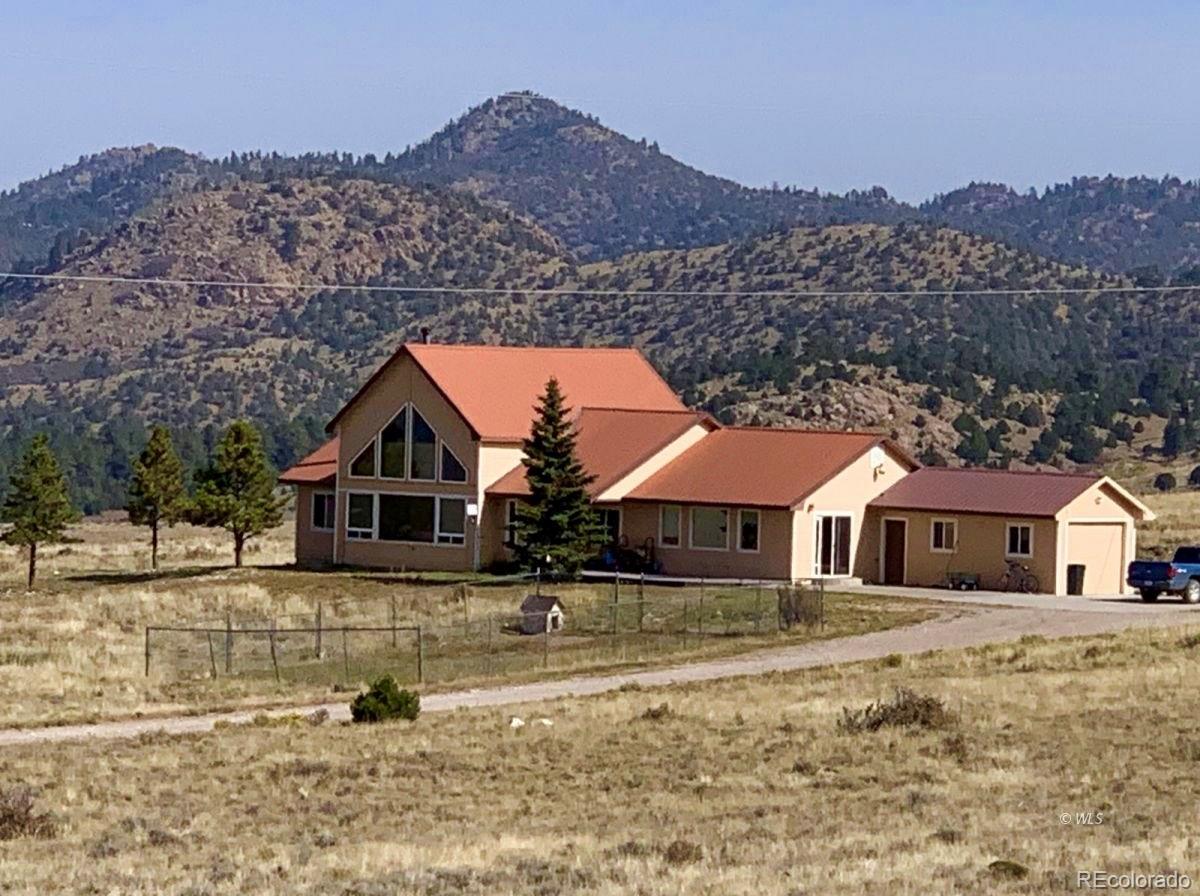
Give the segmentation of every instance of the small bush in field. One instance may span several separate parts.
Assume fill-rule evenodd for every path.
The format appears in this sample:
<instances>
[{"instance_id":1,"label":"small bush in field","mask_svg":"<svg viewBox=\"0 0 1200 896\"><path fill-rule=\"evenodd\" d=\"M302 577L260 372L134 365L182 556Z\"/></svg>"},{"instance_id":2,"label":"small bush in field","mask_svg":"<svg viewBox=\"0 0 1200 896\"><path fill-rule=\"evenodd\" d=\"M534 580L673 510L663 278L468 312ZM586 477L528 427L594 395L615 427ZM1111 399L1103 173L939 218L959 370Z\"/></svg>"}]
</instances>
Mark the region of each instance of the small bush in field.
<instances>
[{"instance_id":1,"label":"small bush in field","mask_svg":"<svg viewBox=\"0 0 1200 896\"><path fill-rule=\"evenodd\" d=\"M33 790L25 785L5 788L0 788L0 841L7 841L24 837L49 838L56 836L58 826L50 814L36 812L34 805L35 794Z\"/></svg>"},{"instance_id":2,"label":"small bush in field","mask_svg":"<svg viewBox=\"0 0 1200 896\"><path fill-rule=\"evenodd\" d=\"M838 721L838 729L846 733L873 732L885 727L903 727L937 729L950 727L956 720L955 715L947 709L942 701L932 696L918 694L906 688L899 688L891 700L872 703L862 710L852 710L844 706L842 718Z\"/></svg>"},{"instance_id":3,"label":"small bush in field","mask_svg":"<svg viewBox=\"0 0 1200 896\"><path fill-rule=\"evenodd\" d=\"M416 720L420 711L419 694L398 687L392 676L384 676L371 684L368 690L355 697L350 707L353 721L371 723L394 719Z\"/></svg>"}]
</instances>

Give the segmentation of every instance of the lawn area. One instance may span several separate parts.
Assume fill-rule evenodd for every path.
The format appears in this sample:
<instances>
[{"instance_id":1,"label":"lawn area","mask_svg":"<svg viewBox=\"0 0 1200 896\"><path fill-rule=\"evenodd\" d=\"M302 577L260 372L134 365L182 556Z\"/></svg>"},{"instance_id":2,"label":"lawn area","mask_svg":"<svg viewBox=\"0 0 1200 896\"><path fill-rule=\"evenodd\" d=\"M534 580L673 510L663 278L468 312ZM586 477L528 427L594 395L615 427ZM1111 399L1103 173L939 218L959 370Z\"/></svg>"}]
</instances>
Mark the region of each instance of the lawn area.
<instances>
[{"instance_id":1,"label":"lawn area","mask_svg":"<svg viewBox=\"0 0 1200 896\"><path fill-rule=\"evenodd\" d=\"M25 593L21 556L11 548L0 549L0 685L8 696L0 705L0 725L35 725L320 701L386 672L405 682L417 682L417 644L409 632L400 632L393 647L390 631L348 632L344 641L338 626L422 626L422 682L426 690L660 664L870 631L919 621L934 612L929 606L901 598L825 595L825 628L778 631L776 598L772 589L683 589L646 586L639 607L636 586L623 586L616 618L611 615L612 585L595 583L553 585L567 608L567 631L546 640L508 633L503 629L531 586L484 576L405 575L351 571L312 573L291 568L291 530L286 526L249 545L248 569L230 569L231 545L218 533L183 526L167 533L161 572L150 573L144 533L120 522L89 521L72 530L76 542L43 551L38 591ZM258 633L236 633L227 667L224 634L153 632L150 676L144 676L146 626L195 625L220 629L229 619ZM312 632L286 632L287 628L312 628L319 605L324 629L320 659ZM264 634L272 625L283 634Z\"/></svg>"},{"instance_id":2,"label":"lawn area","mask_svg":"<svg viewBox=\"0 0 1200 896\"><path fill-rule=\"evenodd\" d=\"M1185 683L1196 671L1200 639L1181 631L1157 630L1050 642L1035 637L1007 645L652 691L634 689L516 709L528 724L513 730L507 710L465 710L377 726L277 723L228 728L202 736L6 750L4 783L36 788L35 812L51 812L56 828L46 839L28 838L0 844L0 886L11 892L616 894L1035 893L1073 889L1075 870L1157 873L1178 870L1200 878L1196 860L1200 695ZM899 687L933 700L907 724L847 732L840 723L845 713L891 697Z\"/></svg>"}]
</instances>

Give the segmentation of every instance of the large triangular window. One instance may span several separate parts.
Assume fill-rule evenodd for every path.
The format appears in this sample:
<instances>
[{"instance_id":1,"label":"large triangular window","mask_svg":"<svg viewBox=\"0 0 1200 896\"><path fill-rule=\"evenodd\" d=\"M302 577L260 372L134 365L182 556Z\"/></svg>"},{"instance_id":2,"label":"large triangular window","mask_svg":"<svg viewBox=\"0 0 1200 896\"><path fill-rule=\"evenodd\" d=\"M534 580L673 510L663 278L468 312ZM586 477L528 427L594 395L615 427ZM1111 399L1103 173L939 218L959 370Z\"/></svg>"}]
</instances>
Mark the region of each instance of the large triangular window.
<instances>
[{"instance_id":1,"label":"large triangular window","mask_svg":"<svg viewBox=\"0 0 1200 896\"><path fill-rule=\"evenodd\" d=\"M380 478L402 479L405 477L406 458L407 425L409 409L406 405L379 434L381 467Z\"/></svg>"}]
</instances>

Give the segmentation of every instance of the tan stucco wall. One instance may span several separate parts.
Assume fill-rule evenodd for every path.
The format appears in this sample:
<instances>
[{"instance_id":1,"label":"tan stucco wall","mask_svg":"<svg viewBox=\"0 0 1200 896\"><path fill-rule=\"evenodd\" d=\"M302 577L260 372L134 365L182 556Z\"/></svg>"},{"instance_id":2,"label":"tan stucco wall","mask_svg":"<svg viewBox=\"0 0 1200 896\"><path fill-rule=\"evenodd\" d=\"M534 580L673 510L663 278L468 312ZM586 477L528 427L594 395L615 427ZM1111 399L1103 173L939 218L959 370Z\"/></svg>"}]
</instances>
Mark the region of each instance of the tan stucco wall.
<instances>
[{"instance_id":1,"label":"tan stucco wall","mask_svg":"<svg viewBox=\"0 0 1200 896\"><path fill-rule=\"evenodd\" d=\"M896 483L908 473L908 468L888 452L882 451L880 469L876 471L870 452L863 455L805 499L798 508L794 518L791 578L811 578L814 574L814 555L816 540L816 516L821 513L848 512L851 516L851 550L850 566L851 574L864 579L868 577L867 567L863 566L862 538L864 517L868 503Z\"/></svg>"},{"instance_id":2,"label":"tan stucco wall","mask_svg":"<svg viewBox=\"0 0 1200 896\"><path fill-rule=\"evenodd\" d=\"M345 538L345 527L349 492L367 492L445 495L477 500L480 492L478 446L465 422L409 357L402 357L388 367L345 413L339 423L340 442L338 492L337 561L344 564L392 569L431 569L468 570L474 566L476 528L468 520L464 546L433 545L362 541ZM467 483L446 483L350 477L349 464L398 411L410 401L465 466L468 474Z\"/></svg>"},{"instance_id":3,"label":"tan stucco wall","mask_svg":"<svg viewBox=\"0 0 1200 896\"><path fill-rule=\"evenodd\" d=\"M333 531L312 529L312 497L316 492L333 493L333 488L316 488L309 486L298 486L296 501L295 550L297 564L306 567L328 566L332 561Z\"/></svg>"},{"instance_id":4,"label":"tan stucco wall","mask_svg":"<svg viewBox=\"0 0 1200 896\"><path fill-rule=\"evenodd\" d=\"M1058 524L1052 519L1028 519L983 515L881 510L872 509L868 514L860 545L860 567L864 581L882 582L881 557L881 521L885 518L908 520L906 585L938 587L945 584L949 572L978 573L983 588L996 588L1005 571L1007 522L1020 522L1033 524L1033 558L1020 560L1038 577L1041 590L1053 593L1056 589L1056 566L1058 554ZM958 525L958 547L952 555L931 550L931 527L933 519L954 519Z\"/></svg>"},{"instance_id":5,"label":"tan stucco wall","mask_svg":"<svg viewBox=\"0 0 1200 896\"><path fill-rule=\"evenodd\" d=\"M736 551L737 517L738 507L729 507L729 550L698 550L689 548L691 514L689 505L681 505L681 546L676 548L656 546L656 556L661 561L664 574L671 575L722 578L769 579L787 580L791 574L792 512L784 510L760 509L759 553ZM632 547L638 547L648 539L658 543L660 504L626 501L621 504L622 516L622 532Z\"/></svg>"},{"instance_id":6,"label":"tan stucco wall","mask_svg":"<svg viewBox=\"0 0 1200 896\"><path fill-rule=\"evenodd\" d=\"M506 499L502 497L488 497L484 494L489 487L521 463L524 453L520 445L484 443L479 446L478 473L479 488L478 499L481 510L480 525L480 567L485 568L492 564L509 559L509 552L504 545L505 508Z\"/></svg>"},{"instance_id":7,"label":"tan stucco wall","mask_svg":"<svg viewBox=\"0 0 1200 896\"><path fill-rule=\"evenodd\" d=\"M1066 563L1071 564L1081 564L1085 566L1083 594L1112 594L1123 593L1127 590L1124 572L1132 557L1126 554L1127 534L1132 524L1100 522L1076 522L1066 524Z\"/></svg>"},{"instance_id":8,"label":"tan stucco wall","mask_svg":"<svg viewBox=\"0 0 1200 896\"><path fill-rule=\"evenodd\" d=\"M597 501L605 502L618 501L625 497L630 492L702 439L710 431L707 427L697 424L638 466L597 496Z\"/></svg>"}]
</instances>

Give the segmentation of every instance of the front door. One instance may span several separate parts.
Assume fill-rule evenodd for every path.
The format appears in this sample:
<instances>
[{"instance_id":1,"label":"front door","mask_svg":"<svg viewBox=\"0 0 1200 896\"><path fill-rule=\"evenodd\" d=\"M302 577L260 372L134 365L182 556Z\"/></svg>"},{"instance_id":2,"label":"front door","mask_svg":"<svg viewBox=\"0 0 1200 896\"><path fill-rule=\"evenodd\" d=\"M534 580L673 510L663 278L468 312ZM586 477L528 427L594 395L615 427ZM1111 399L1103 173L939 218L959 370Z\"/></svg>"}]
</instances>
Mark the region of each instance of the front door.
<instances>
[{"instance_id":1,"label":"front door","mask_svg":"<svg viewBox=\"0 0 1200 896\"><path fill-rule=\"evenodd\" d=\"M907 521L889 519L884 522L884 564L883 578L884 584L893 585L903 585L905 576L905 562L907 527Z\"/></svg>"}]
</instances>

